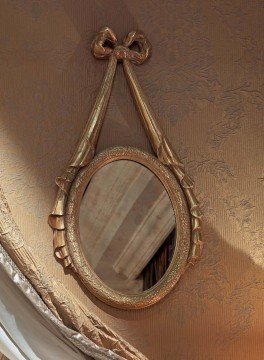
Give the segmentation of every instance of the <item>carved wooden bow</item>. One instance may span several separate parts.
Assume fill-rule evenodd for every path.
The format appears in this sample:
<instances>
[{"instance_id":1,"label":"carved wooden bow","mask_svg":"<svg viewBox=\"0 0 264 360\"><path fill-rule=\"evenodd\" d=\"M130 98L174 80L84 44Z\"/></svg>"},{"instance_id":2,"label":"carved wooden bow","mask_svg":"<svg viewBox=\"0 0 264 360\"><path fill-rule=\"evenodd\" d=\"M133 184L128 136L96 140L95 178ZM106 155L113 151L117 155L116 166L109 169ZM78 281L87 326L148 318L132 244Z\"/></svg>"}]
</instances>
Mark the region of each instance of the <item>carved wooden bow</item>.
<instances>
[{"instance_id":1,"label":"carved wooden bow","mask_svg":"<svg viewBox=\"0 0 264 360\"><path fill-rule=\"evenodd\" d=\"M146 37L143 32L139 31L133 31L128 34L125 38L122 45L118 45L116 36L112 30L108 27L103 27L100 31L94 40L91 46L93 55L99 59L109 59L112 55L119 61L126 59L138 65L141 64L148 59L151 55L151 45ZM138 45L139 51L129 48L133 45Z\"/></svg>"}]
</instances>

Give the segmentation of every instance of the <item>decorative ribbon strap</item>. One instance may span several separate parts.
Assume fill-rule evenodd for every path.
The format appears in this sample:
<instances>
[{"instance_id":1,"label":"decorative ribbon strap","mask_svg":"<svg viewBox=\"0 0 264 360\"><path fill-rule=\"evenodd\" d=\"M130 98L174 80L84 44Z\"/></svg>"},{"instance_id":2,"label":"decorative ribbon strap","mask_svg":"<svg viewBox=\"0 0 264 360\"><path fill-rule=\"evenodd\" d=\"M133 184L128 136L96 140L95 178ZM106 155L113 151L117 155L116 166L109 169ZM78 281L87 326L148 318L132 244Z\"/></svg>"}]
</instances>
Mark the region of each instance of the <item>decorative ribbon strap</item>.
<instances>
[{"instance_id":1,"label":"decorative ribbon strap","mask_svg":"<svg viewBox=\"0 0 264 360\"><path fill-rule=\"evenodd\" d=\"M117 62L122 60L127 80L131 89L132 94L142 119L147 135L149 138L153 149L159 160L170 168L178 180L186 197L191 215L192 237L188 263L193 265L200 256L202 249L202 244L200 230L200 223L201 213L199 208L199 204L193 192L193 181L186 175L183 164L180 161L159 125L154 113L138 81L131 64L141 64L151 56L151 45L143 32L137 31L130 32L125 38L122 45L119 45L115 33L108 27L104 27L99 32L92 43L91 47L93 55L98 59L108 59L109 63L100 90L84 131L70 164L61 177L57 179L58 190L54 208L49 218L49 223L54 231L54 249L56 257L62 260L65 267L70 266L74 269L65 241L65 231L64 222L65 206L69 190L73 180L80 168L87 165L93 157L104 118L110 95L116 70ZM134 50L136 46L139 50Z\"/></svg>"}]
</instances>

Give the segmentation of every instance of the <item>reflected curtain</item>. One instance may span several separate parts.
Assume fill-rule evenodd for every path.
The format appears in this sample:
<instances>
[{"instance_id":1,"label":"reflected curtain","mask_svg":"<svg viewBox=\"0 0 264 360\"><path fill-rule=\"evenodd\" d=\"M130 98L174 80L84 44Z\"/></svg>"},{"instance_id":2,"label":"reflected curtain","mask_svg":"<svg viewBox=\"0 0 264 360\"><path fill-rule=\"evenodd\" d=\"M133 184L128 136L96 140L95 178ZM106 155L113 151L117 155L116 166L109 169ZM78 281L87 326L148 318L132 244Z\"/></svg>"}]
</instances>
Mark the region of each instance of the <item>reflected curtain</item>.
<instances>
[{"instance_id":1,"label":"reflected curtain","mask_svg":"<svg viewBox=\"0 0 264 360\"><path fill-rule=\"evenodd\" d=\"M174 229L168 236L165 240L161 247L160 247L144 269L142 275L143 273L143 289L144 291L150 288L158 282L162 277L165 273L170 263L172 258L175 245L175 241L176 229Z\"/></svg>"}]
</instances>

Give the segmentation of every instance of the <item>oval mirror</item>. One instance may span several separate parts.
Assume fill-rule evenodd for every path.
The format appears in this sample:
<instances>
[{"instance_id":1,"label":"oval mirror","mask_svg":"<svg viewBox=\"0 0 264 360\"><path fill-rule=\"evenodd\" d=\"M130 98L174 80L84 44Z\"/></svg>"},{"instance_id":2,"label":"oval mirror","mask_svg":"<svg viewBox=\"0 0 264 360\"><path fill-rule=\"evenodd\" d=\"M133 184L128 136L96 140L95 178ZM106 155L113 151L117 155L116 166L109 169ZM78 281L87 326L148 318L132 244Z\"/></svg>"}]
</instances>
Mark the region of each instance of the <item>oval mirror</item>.
<instances>
[{"instance_id":1,"label":"oval mirror","mask_svg":"<svg viewBox=\"0 0 264 360\"><path fill-rule=\"evenodd\" d=\"M69 260L73 268L87 288L97 297L108 304L119 308L130 309L142 308L155 303L167 294L177 282L185 268L190 247L190 220L188 208L181 188L172 172L155 157L138 149L127 147L119 147L106 150L95 157L88 165L78 172L68 194L65 211L65 239L69 253Z\"/></svg>"},{"instance_id":2,"label":"oval mirror","mask_svg":"<svg viewBox=\"0 0 264 360\"><path fill-rule=\"evenodd\" d=\"M176 228L174 211L168 193L156 175L144 166L136 162L128 160L118 160L108 164L101 168L94 174L85 190L80 207L80 242L84 256L99 278L109 287L121 293L130 294L139 293L152 287L161 279L170 264L175 246Z\"/></svg>"}]
</instances>

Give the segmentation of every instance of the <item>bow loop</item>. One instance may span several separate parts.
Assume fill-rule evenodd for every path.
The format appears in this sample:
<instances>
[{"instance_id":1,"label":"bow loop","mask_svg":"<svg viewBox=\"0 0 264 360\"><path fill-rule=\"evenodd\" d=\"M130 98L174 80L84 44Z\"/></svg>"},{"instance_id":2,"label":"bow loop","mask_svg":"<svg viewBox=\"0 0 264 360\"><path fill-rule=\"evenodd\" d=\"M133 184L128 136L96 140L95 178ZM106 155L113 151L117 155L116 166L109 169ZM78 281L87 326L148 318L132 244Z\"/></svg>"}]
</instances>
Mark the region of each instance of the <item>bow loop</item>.
<instances>
[{"instance_id":1,"label":"bow loop","mask_svg":"<svg viewBox=\"0 0 264 360\"><path fill-rule=\"evenodd\" d=\"M124 40L123 45L117 45L117 38L113 31L108 27L103 27L100 31L95 38L91 46L93 54L96 58L101 59L108 59L112 55L114 55L118 61L128 60L136 64L141 64L149 58L151 54L151 45L146 37L143 32L139 31L132 31L126 36ZM138 50L132 49L130 47L134 45L138 45Z\"/></svg>"},{"instance_id":2,"label":"bow loop","mask_svg":"<svg viewBox=\"0 0 264 360\"><path fill-rule=\"evenodd\" d=\"M140 64L147 60L151 55L151 45L150 43L143 32L139 31L131 31L125 38L123 42L123 45L127 48L129 52L129 56L128 57L131 62L138 64ZM131 45L137 45L139 49L139 51L130 49Z\"/></svg>"},{"instance_id":3,"label":"bow loop","mask_svg":"<svg viewBox=\"0 0 264 360\"><path fill-rule=\"evenodd\" d=\"M92 43L91 47L94 56L99 59L108 59L113 52L114 48L117 43L117 38L114 32L108 27L103 27L99 32Z\"/></svg>"}]
</instances>

